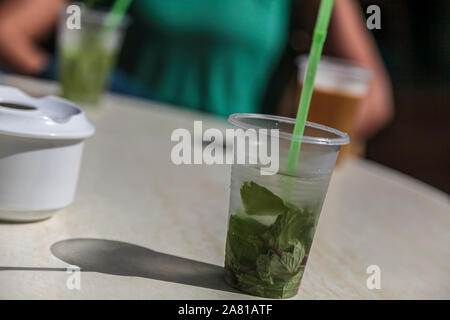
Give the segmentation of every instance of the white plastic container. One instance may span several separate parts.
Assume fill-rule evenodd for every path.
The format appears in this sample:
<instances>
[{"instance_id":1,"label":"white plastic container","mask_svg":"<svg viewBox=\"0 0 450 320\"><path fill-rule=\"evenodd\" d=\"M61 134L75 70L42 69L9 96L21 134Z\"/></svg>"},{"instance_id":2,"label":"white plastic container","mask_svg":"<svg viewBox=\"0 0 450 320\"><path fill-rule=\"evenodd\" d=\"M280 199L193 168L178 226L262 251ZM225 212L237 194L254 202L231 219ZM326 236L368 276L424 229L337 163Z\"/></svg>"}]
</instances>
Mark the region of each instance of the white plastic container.
<instances>
[{"instance_id":1,"label":"white plastic container","mask_svg":"<svg viewBox=\"0 0 450 320\"><path fill-rule=\"evenodd\" d=\"M70 204L74 199L81 161L84 139L94 134L95 128L87 119L83 111L76 105L66 100L53 96L38 98L31 97L13 87L0 86L0 220L15 221L32 221L47 218L54 214L57 210Z\"/></svg>"}]
</instances>

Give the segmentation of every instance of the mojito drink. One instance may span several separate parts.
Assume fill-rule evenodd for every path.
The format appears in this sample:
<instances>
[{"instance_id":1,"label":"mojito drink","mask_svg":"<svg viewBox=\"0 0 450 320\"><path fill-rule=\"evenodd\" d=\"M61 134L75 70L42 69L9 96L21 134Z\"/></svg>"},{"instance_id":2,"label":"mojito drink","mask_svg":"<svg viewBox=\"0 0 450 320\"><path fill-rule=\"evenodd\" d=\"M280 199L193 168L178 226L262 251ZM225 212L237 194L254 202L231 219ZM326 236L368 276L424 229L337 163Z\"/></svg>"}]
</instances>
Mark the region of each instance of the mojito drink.
<instances>
[{"instance_id":1,"label":"mojito drink","mask_svg":"<svg viewBox=\"0 0 450 320\"><path fill-rule=\"evenodd\" d=\"M60 80L62 87L62 95L66 98L77 102L94 104L97 103L106 85L110 72L115 61L115 55L94 41L86 41L86 44L78 47L73 47L61 48L60 57Z\"/></svg>"},{"instance_id":2,"label":"mojito drink","mask_svg":"<svg viewBox=\"0 0 450 320\"><path fill-rule=\"evenodd\" d=\"M62 88L62 95L66 98L81 103L93 105L98 102L107 84L111 71L113 68L122 43L123 34L128 23L128 19L124 19L117 28L110 28L105 25L105 22L108 12L87 7L79 4L82 8L81 23L81 28L68 28L66 24L67 18L65 11L62 15L58 31L59 74L59 78Z\"/></svg>"},{"instance_id":3,"label":"mojito drink","mask_svg":"<svg viewBox=\"0 0 450 320\"><path fill-rule=\"evenodd\" d=\"M304 271L323 201L325 197L330 177L318 177L314 179L304 179L277 174L272 176L261 176L258 168L242 165L233 165L231 175L230 214L227 234L225 264L227 282L234 287L251 294L272 298L287 298L296 295ZM293 187L292 202L284 202L280 196L286 179L292 179L291 187Z\"/></svg>"},{"instance_id":4,"label":"mojito drink","mask_svg":"<svg viewBox=\"0 0 450 320\"><path fill-rule=\"evenodd\" d=\"M297 294L303 276L321 211L340 146L349 142L347 134L327 127L307 122L297 167L288 175L282 171L286 166L287 156L292 139L296 139L291 133L295 120L290 118L251 114L230 115L230 122L240 129L248 129L275 128L279 129L279 151L280 169L272 175L261 175L261 164L233 164L231 170L231 176L228 224L225 253L225 263L226 281L232 286L246 293L269 298L288 298ZM261 147L265 142L261 140L256 143Z\"/></svg>"}]
</instances>

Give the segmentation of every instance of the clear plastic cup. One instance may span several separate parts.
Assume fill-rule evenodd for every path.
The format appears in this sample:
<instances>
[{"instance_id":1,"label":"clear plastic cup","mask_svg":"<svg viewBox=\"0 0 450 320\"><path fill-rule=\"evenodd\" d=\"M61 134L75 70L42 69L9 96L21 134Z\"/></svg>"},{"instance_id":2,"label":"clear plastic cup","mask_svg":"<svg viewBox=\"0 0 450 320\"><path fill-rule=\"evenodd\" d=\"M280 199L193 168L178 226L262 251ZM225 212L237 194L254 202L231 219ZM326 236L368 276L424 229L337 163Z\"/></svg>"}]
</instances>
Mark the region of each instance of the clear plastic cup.
<instances>
[{"instance_id":1,"label":"clear plastic cup","mask_svg":"<svg viewBox=\"0 0 450 320\"><path fill-rule=\"evenodd\" d=\"M348 133L352 141L351 144L343 148L340 153L339 160L350 154L361 155L363 147L360 141L355 140L353 134L361 103L367 93L371 76L371 71L350 61L324 56L322 56L317 70L314 87L314 90L308 114L308 120L317 123L332 127ZM299 93L301 93L308 63L308 54L297 57Z\"/></svg>"},{"instance_id":2,"label":"clear plastic cup","mask_svg":"<svg viewBox=\"0 0 450 320\"><path fill-rule=\"evenodd\" d=\"M92 105L97 104L108 82L111 71L115 65L116 59L121 47L124 34L129 21L126 17L121 23L118 28L112 30L104 27L108 11L89 8L80 3L70 3L81 8L80 23L81 29L71 28L67 25L71 15L65 9L61 15L58 31L59 78L62 88L62 95L66 98L83 104Z\"/></svg>"},{"instance_id":3,"label":"clear plastic cup","mask_svg":"<svg viewBox=\"0 0 450 320\"><path fill-rule=\"evenodd\" d=\"M307 122L305 129L297 166L294 174L287 175L282 172L286 165L291 141L298 138L292 136L295 119L283 117L257 114L232 114L229 119L236 129L279 129L279 171L273 175L261 175L259 160L256 164L233 164L231 171L230 200L225 259L226 281L233 287L250 294L270 298L288 298L297 294L301 279L303 274L322 206L340 147L350 142L347 134L325 126ZM258 147L271 148L269 139L258 139ZM283 191L287 185L291 187L289 201L283 200Z\"/></svg>"}]
</instances>

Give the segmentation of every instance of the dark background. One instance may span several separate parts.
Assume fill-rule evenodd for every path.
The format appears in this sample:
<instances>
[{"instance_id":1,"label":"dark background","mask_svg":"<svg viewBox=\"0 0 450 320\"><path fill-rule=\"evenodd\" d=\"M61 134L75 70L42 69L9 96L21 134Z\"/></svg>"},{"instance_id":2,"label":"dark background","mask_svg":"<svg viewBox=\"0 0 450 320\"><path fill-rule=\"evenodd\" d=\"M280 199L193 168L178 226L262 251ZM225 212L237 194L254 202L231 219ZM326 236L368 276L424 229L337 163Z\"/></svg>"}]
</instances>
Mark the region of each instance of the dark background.
<instances>
[{"instance_id":1,"label":"dark background","mask_svg":"<svg viewBox=\"0 0 450 320\"><path fill-rule=\"evenodd\" d=\"M450 193L450 145L449 128L450 112L449 95L450 83L449 79L450 63L450 1L445 0L414 1L410 0L360 0L364 21L370 15L366 14L366 7L374 4L380 6L381 16L381 29L371 29L391 78L394 93L395 113L393 121L367 142L366 158L375 161L421 180L446 192ZM274 73L265 97L263 109L267 112L274 112L273 106L282 103L289 103L296 94L285 94L296 87L296 68L293 61L298 54L308 52L310 36L301 22L306 20L296 14L304 11L305 1L294 0L291 21L290 41L287 45L283 58Z\"/></svg>"},{"instance_id":2,"label":"dark background","mask_svg":"<svg viewBox=\"0 0 450 320\"><path fill-rule=\"evenodd\" d=\"M450 138L449 134L450 112L449 96L450 44L450 1L444 0L418 1L397 0L393 1L362 1L363 5L376 4L380 6L382 18L381 29L373 32L391 77L394 90L395 108L395 116L392 123L369 141L367 151L368 158L413 176L446 192L450 193Z\"/></svg>"}]
</instances>

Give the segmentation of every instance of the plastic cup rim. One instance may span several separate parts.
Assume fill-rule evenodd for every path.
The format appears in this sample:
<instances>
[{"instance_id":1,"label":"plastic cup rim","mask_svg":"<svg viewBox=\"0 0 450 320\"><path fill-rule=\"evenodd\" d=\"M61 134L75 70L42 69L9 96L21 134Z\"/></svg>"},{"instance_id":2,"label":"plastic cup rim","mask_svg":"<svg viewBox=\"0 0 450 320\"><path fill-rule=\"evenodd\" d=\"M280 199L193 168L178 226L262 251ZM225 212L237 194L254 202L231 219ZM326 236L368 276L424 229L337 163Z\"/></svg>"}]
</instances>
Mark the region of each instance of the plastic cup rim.
<instances>
[{"instance_id":1,"label":"plastic cup rim","mask_svg":"<svg viewBox=\"0 0 450 320\"><path fill-rule=\"evenodd\" d=\"M279 131L279 137L286 140L293 141L300 141L303 143L319 145L338 146L349 144L350 140L348 134L333 128L323 125L307 121L306 122L305 126L327 132L337 136L332 138L328 138L315 136L309 136L297 137L290 133ZM264 114L250 113L236 113L229 116L228 121L235 126L242 129L268 129L263 127L248 124L242 119L261 119L282 122L295 125L295 119L287 117Z\"/></svg>"}]
</instances>

